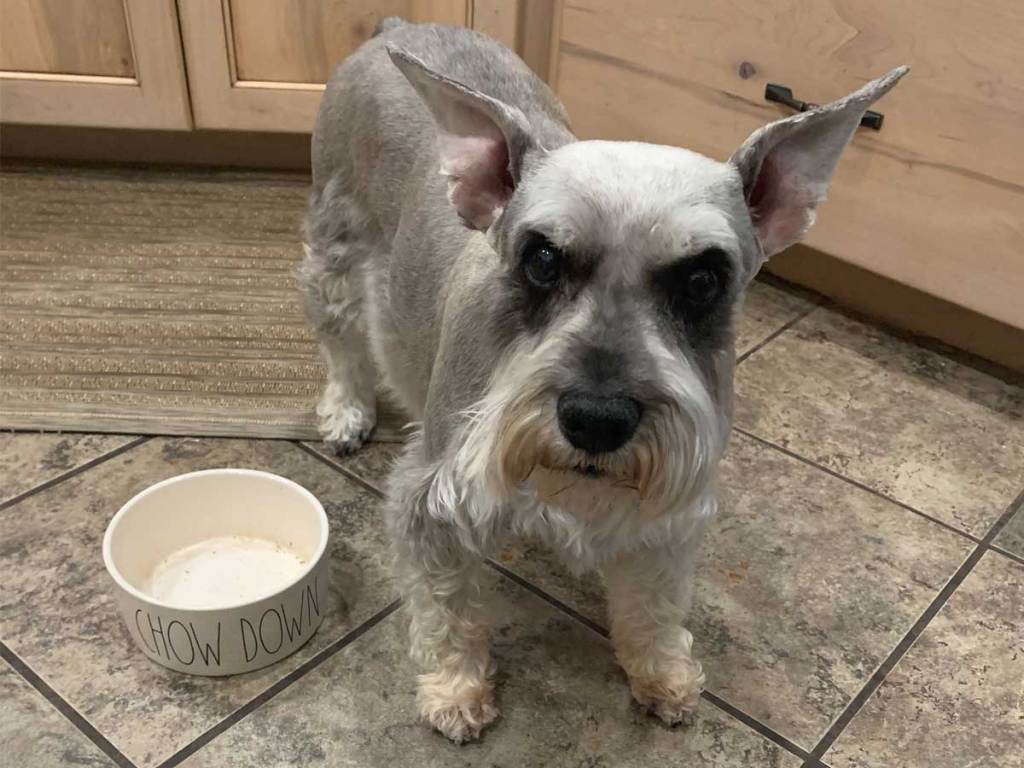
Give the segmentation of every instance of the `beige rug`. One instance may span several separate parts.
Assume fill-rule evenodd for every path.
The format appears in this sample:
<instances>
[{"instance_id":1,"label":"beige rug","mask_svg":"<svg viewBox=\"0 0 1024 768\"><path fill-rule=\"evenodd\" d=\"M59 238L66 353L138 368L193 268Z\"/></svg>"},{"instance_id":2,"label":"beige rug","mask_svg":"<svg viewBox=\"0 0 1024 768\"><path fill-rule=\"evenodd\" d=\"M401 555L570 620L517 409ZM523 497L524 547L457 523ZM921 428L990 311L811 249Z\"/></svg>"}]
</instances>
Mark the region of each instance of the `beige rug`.
<instances>
[{"instance_id":1,"label":"beige rug","mask_svg":"<svg viewBox=\"0 0 1024 768\"><path fill-rule=\"evenodd\" d=\"M0 173L0 428L316 439L313 408L324 378L315 343L303 320L294 272L301 255L299 229L308 182L303 176L279 174L82 169L6 164ZM383 417L378 439L397 439L402 417L390 412Z\"/></svg>"}]
</instances>

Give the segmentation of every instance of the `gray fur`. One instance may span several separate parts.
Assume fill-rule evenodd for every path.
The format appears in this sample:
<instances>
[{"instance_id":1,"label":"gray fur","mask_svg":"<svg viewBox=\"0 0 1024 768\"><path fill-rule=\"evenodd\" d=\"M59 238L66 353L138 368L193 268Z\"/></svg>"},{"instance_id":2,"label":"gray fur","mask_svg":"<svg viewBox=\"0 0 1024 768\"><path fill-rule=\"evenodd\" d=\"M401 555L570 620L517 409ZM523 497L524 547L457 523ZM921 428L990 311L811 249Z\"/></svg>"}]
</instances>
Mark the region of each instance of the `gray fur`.
<instances>
[{"instance_id":1,"label":"gray fur","mask_svg":"<svg viewBox=\"0 0 1024 768\"><path fill-rule=\"evenodd\" d=\"M692 709L704 678L682 623L700 531L714 508L715 471L731 426L734 320L746 286L771 251L803 234L863 111L903 74L898 70L835 105L780 121L758 132L725 164L682 149L624 142L576 141L559 100L511 51L473 31L389 20L338 69L328 84L313 137L313 184L305 230L307 255L301 272L309 318L321 341L332 377L319 410L325 435L340 450L356 449L374 423L373 383L378 371L419 427L390 481L388 512L399 580L412 614L413 653L431 670L420 681L420 714L456 741L471 738L496 715L476 571L502 535L515 530L540 536L578 568L601 567L610 583L614 645L639 701L670 723ZM623 447L590 456L568 444L555 415L562 394L585 393L573 402L636 402L642 406L639 428ZM553 288L538 289L523 261L540 243L561 255L561 271ZM714 303L695 304L693 272L712 282Z\"/></svg>"}]
</instances>

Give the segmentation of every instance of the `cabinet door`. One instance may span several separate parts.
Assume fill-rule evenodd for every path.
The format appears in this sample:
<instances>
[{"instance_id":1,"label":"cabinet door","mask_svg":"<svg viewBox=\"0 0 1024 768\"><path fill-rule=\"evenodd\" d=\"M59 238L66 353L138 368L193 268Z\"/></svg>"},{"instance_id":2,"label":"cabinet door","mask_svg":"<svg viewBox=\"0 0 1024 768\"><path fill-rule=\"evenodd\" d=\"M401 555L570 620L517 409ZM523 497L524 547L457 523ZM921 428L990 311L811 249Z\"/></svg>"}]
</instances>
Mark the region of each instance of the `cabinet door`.
<instances>
[{"instance_id":1,"label":"cabinet door","mask_svg":"<svg viewBox=\"0 0 1024 768\"><path fill-rule=\"evenodd\" d=\"M191 125L176 10L173 0L0 0L3 32L0 36L0 120L10 123L172 129L188 129Z\"/></svg>"},{"instance_id":2,"label":"cabinet door","mask_svg":"<svg viewBox=\"0 0 1024 768\"><path fill-rule=\"evenodd\" d=\"M411 21L429 21L463 26L469 23L468 0L178 0L186 53L193 111L197 127L203 128L310 133L325 84L335 65L373 34L377 22L384 17L396 15Z\"/></svg>"},{"instance_id":3,"label":"cabinet door","mask_svg":"<svg viewBox=\"0 0 1024 768\"><path fill-rule=\"evenodd\" d=\"M577 0L554 6L555 19L536 28L555 31L548 80L565 103L577 134L584 138L630 139L683 146L723 160L757 127L790 112L763 99L767 82L789 86L798 99L819 103L842 96L898 64L911 64L911 73L876 108L886 116L880 131L861 128L839 167L808 244L858 266L1018 328L1024 328L1024 155L1019 149L1024 130L1024 71L1021 67L1024 2L999 0L985 3L950 0L766 0L757 4L735 0Z\"/></svg>"}]
</instances>

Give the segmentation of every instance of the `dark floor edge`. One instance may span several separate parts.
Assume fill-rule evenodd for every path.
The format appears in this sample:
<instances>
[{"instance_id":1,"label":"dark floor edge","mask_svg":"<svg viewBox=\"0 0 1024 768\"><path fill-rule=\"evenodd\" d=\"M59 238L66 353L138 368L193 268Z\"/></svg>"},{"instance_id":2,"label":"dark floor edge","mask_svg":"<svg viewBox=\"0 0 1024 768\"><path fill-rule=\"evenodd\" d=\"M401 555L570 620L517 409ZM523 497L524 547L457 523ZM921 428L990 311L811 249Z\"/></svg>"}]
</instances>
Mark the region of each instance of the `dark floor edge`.
<instances>
[{"instance_id":1,"label":"dark floor edge","mask_svg":"<svg viewBox=\"0 0 1024 768\"><path fill-rule=\"evenodd\" d=\"M816 310L828 304L827 300L820 300L807 309L802 311L767 336L748 350L737 357L736 364L738 365L763 348L783 333L805 318Z\"/></svg>"},{"instance_id":2,"label":"dark floor edge","mask_svg":"<svg viewBox=\"0 0 1024 768\"><path fill-rule=\"evenodd\" d=\"M802 759L808 758L809 753L803 748L710 691L704 690L701 695L704 699L741 723L752 729L763 737ZM488 559L486 564L499 573L546 602L557 610L565 614L605 639L610 637L608 630L557 598L556 598L509 569L492 560Z\"/></svg>"},{"instance_id":3,"label":"dark floor edge","mask_svg":"<svg viewBox=\"0 0 1024 768\"><path fill-rule=\"evenodd\" d=\"M37 692L69 721L93 744L122 768L136 768L135 764L95 728L73 707L38 675L4 643L0 640L0 656Z\"/></svg>"},{"instance_id":4,"label":"dark floor edge","mask_svg":"<svg viewBox=\"0 0 1024 768\"><path fill-rule=\"evenodd\" d=\"M921 635L935 616L940 611L982 558L991 548L992 542L1013 516L1024 499L1023 491L990 527L987 533L961 564L914 624L878 667L866 683L835 720L810 753L809 760L813 762L823 757L854 718L882 684L886 678Z\"/></svg>"},{"instance_id":5,"label":"dark floor edge","mask_svg":"<svg viewBox=\"0 0 1024 768\"><path fill-rule=\"evenodd\" d=\"M802 759L806 759L810 756L807 751L784 736L720 697L711 691L703 690L702 697L735 719L743 723L763 737L789 752Z\"/></svg>"},{"instance_id":6,"label":"dark floor edge","mask_svg":"<svg viewBox=\"0 0 1024 768\"><path fill-rule=\"evenodd\" d=\"M203 733L187 745L159 764L156 768L172 768L194 754L217 737L232 727L359 638L393 613L402 603L397 599L371 617L323 649L252 699Z\"/></svg>"},{"instance_id":7,"label":"dark floor edge","mask_svg":"<svg viewBox=\"0 0 1024 768\"><path fill-rule=\"evenodd\" d=\"M1004 556L1024 566L1024 557L1008 550L999 545L994 544L990 546L990 550Z\"/></svg>"},{"instance_id":8,"label":"dark floor edge","mask_svg":"<svg viewBox=\"0 0 1024 768\"><path fill-rule=\"evenodd\" d=\"M0 511L5 510L36 494L46 490L140 445L150 440L151 436L142 436L71 469L0 504Z\"/></svg>"},{"instance_id":9,"label":"dark floor edge","mask_svg":"<svg viewBox=\"0 0 1024 768\"><path fill-rule=\"evenodd\" d=\"M533 594L588 628L605 639L611 638L608 630L565 603L544 591L524 578L493 560L487 559L487 563L491 568Z\"/></svg>"},{"instance_id":10,"label":"dark floor edge","mask_svg":"<svg viewBox=\"0 0 1024 768\"><path fill-rule=\"evenodd\" d=\"M296 440L291 442L304 452L320 461L372 493L380 498L385 498L384 491L361 477L356 473L331 459L301 441Z\"/></svg>"},{"instance_id":11,"label":"dark floor edge","mask_svg":"<svg viewBox=\"0 0 1024 768\"><path fill-rule=\"evenodd\" d=\"M950 524L929 515L904 502L900 501L857 480L848 477L830 468L767 439L761 437L739 426L732 426L734 431L763 445L779 451L790 457L870 494L897 506L976 544L981 543L979 538Z\"/></svg>"}]
</instances>

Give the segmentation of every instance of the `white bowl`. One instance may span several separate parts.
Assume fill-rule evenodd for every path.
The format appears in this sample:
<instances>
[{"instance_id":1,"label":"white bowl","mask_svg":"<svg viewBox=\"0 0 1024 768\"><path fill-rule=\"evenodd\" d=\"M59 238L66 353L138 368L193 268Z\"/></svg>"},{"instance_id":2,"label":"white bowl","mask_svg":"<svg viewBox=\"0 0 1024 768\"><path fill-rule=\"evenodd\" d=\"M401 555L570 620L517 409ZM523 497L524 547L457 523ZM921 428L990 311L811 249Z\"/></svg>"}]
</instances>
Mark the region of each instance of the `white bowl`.
<instances>
[{"instance_id":1,"label":"white bowl","mask_svg":"<svg viewBox=\"0 0 1024 768\"><path fill-rule=\"evenodd\" d=\"M302 646L315 633L328 607L328 520L321 504L310 492L290 480L269 473L243 469L215 469L184 474L161 482L136 495L119 510L106 529L103 545L104 562L116 585L118 606L132 636L146 657L180 672L211 676L235 674L258 669L282 659Z\"/></svg>"}]
</instances>

